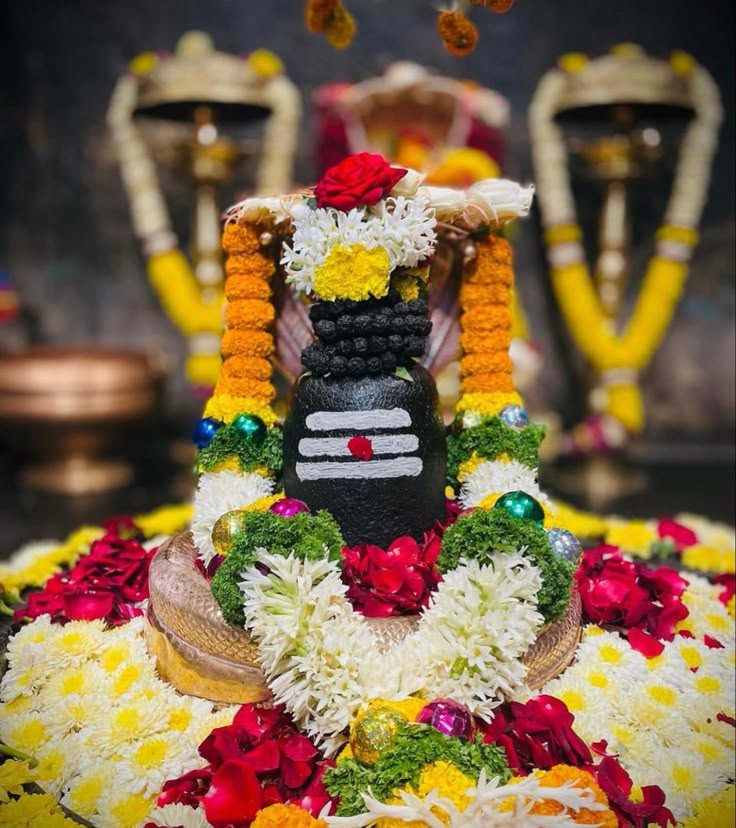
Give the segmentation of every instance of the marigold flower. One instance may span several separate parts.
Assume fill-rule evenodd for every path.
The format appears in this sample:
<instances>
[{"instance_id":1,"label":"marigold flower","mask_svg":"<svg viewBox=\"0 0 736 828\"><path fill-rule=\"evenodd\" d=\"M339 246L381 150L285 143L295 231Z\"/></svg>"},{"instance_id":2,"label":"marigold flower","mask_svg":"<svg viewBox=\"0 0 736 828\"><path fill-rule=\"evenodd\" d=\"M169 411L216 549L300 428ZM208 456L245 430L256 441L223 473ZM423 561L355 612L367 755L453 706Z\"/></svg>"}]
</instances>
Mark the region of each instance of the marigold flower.
<instances>
[{"instance_id":1,"label":"marigold flower","mask_svg":"<svg viewBox=\"0 0 736 828\"><path fill-rule=\"evenodd\" d=\"M456 411L459 415L466 411L473 411L477 413L481 416L492 416L498 414L501 409L509 405L522 405L522 399L516 391L509 393L504 392L486 393L463 393L460 398L456 406Z\"/></svg>"},{"instance_id":2,"label":"marigold flower","mask_svg":"<svg viewBox=\"0 0 736 828\"><path fill-rule=\"evenodd\" d=\"M231 422L241 413L253 414L259 417L268 427L273 425L279 420L272 408L261 400L250 397L240 397L222 393L213 395L207 403L203 416L217 419L227 424Z\"/></svg>"},{"instance_id":3,"label":"marigold flower","mask_svg":"<svg viewBox=\"0 0 736 828\"><path fill-rule=\"evenodd\" d=\"M477 374L492 373L505 373L510 374L512 369L512 364L511 359L507 351L495 351L487 353L468 354L461 359L461 373L463 377Z\"/></svg>"},{"instance_id":4,"label":"marigold flower","mask_svg":"<svg viewBox=\"0 0 736 828\"><path fill-rule=\"evenodd\" d=\"M464 354L494 352L500 350L508 350L511 342L511 336L510 329L499 329L494 330L491 335L486 331L462 331L460 335L460 346Z\"/></svg>"},{"instance_id":5,"label":"marigold flower","mask_svg":"<svg viewBox=\"0 0 736 828\"><path fill-rule=\"evenodd\" d=\"M225 323L228 329L249 329L262 330L269 326L275 318L275 312L273 307L268 301L244 299L228 303L225 309Z\"/></svg>"},{"instance_id":6,"label":"marigold flower","mask_svg":"<svg viewBox=\"0 0 736 828\"><path fill-rule=\"evenodd\" d=\"M512 375L504 373L484 373L465 377L461 382L461 391L469 393L513 392L515 390Z\"/></svg>"},{"instance_id":7,"label":"marigold flower","mask_svg":"<svg viewBox=\"0 0 736 828\"><path fill-rule=\"evenodd\" d=\"M314 291L322 300L333 301L338 298L363 301L371 296L378 297L386 295L388 288L390 267L388 254L381 248L368 249L359 244L347 246L336 244L326 258L324 264L315 270Z\"/></svg>"},{"instance_id":8,"label":"marigold flower","mask_svg":"<svg viewBox=\"0 0 736 828\"><path fill-rule=\"evenodd\" d=\"M494 331L499 328L511 330L512 315L509 308L505 306L495 305L486 305L470 309L465 312L461 319L461 325L464 331Z\"/></svg>"},{"instance_id":9,"label":"marigold flower","mask_svg":"<svg viewBox=\"0 0 736 828\"><path fill-rule=\"evenodd\" d=\"M444 43L446 50L451 54L458 56L465 56L473 52L477 44L478 34L476 27L463 13L459 12L446 11L439 14L437 22L437 29Z\"/></svg>"},{"instance_id":10,"label":"marigold flower","mask_svg":"<svg viewBox=\"0 0 736 828\"><path fill-rule=\"evenodd\" d=\"M248 330L228 330L223 333L221 345L223 359L237 355L257 357L268 357L273 353L275 348L273 336L266 331Z\"/></svg>"},{"instance_id":11,"label":"marigold flower","mask_svg":"<svg viewBox=\"0 0 736 828\"><path fill-rule=\"evenodd\" d=\"M245 377L241 378L224 376L221 374L215 390L215 394L227 394L231 396L249 397L262 402L269 402L273 400L275 396L275 390L273 386L270 382Z\"/></svg>"},{"instance_id":12,"label":"marigold flower","mask_svg":"<svg viewBox=\"0 0 736 828\"><path fill-rule=\"evenodd\" d=\"M328 40L333 47L337 49L343 49L348 47L352 43L356 29L355 19L349 12L340 7L332 17L326 28L326 32Z\"/></svg>"},{"instance_id":13,"label":"marigold flower","mask_svg":"<svg viewBox=\"0 0 736 828\"><path fill-rule=\"evenodd\" d=\"M259 811L251 825L251 828L328 828L323 820L314 818L309 812L296 805L275 803Z\"/></svg>"},{"instance_id":14,"label":"marigold flower","mask_svg":"<svg viewBox=\"0 0 736 828\"><path fill-rule=\"evenodd\" d=\"M222 375L231 378L249 378L262 381L266 381L270 380L272 371L271 364L267 359L255 357L241 356L233 356L226 360L222 367Z\"/></svg>"},{"instance_id":15,"label":"marigold flower","mask_svg":"<svg viewBox=\"0 0 736 828\"><path fill-rule=\"evenodd\" d=\"M228 301L234 301L240 299L253 299L268 300L271 296L271 289L268 281L262 279L256 276L239 274L237 275L229 275L225 283L225 294Z\"/></svg>"},{"instance_id":16,"label":"marigold flower","mask_svg":"<svg viewBox=\"0 0 736 828\"><path fill-rule=\"evenodd\" d=\"M465 310L482 305L501 305L508 306L511 301L511 291L509 286L505 284L488 284L466 283L462 285L459 296L459 302L461 309Z\"/></svg>"},{"instance_id":17,"label":"marigold flower","mask_svg":"<svg viewBox=\"0 0 736 828\"><path fill-rule=\"evenodd\" d=\"M324 32L337 11L342 8L341 0L308 0L305 12L305 20L308 30L312 32Z\"/></svg>"},{"instance_id":18,"label":"marigold flower","mask_svg":"<svg viewBox=\"0 0 736 828\"><path fill-rule=\"evenodd\" d=\"M225 263L225 270L228 278L235 276L251 276L267 282L271 279L275 271L275 265L273 260L270 256L258 253L250 253L248 254L236 254L229 256Z\"/></svg>"},{"instance_id":19,"label":"marigold flower","mask_svg":"<svg viewBox=\"0 0 736 828\"><path fill-rule=\"evenodd\" d=\"M222 236L222 246L225 252L231 256L241 254L250 254L258 252L260 248L260 232L255 224L247 222L242 224L234 222L230 222L225 225Z\"/></svg>"}]
</instances>

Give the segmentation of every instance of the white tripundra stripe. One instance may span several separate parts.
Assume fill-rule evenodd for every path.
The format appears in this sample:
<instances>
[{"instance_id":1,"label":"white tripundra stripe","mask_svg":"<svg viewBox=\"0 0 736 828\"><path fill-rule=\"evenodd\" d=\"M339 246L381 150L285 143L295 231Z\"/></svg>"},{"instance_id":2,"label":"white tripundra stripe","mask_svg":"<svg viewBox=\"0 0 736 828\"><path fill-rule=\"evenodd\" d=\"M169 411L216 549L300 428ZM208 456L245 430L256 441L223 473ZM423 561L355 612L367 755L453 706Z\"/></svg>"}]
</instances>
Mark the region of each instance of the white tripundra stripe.
<instances>
[{"instance_id":1,"label":"white tripundra stripe","mask_svg":"<svg viewBox=\"0 0 736 828\"><path fill-rule=\"evenodd\" d=\"M360 411L323 411L312 413L306 417L306 428L315 431L324 431L345 429L352 430L364 430L376 428L399 428L411 426L411 418L408 412L400 408L393 409L380 409Z\"/></svg>"},{"instance_id":2,"label":"white tripundra stripe","mask_svg":"<svg viewBox=\"0 0 736 828\"><path fill-rule=\"evenodd\" d=\"M352 456L346 437L330 438L303 438L299 442L298 448L301 455L307 457L326 456ZM369 437L374 454L399 454L412 452L417 450L419 443L417 436L412 434L399 434L395 435L377 435Z\"/></svg>"},{"instance_id":3,"label":"white tripundra stripe","mask_svg":"<svg viewBox=\"0 0 736 828\"><path fill-rule=\"evenodd\" d=\"M423 466L422 460L417 457L401 457L387 460L344 462L324 462L296 463L296 474L301 481L328 479L381 479L401 477L416 477L421 473Z\"/></svg>"}]
</instances>

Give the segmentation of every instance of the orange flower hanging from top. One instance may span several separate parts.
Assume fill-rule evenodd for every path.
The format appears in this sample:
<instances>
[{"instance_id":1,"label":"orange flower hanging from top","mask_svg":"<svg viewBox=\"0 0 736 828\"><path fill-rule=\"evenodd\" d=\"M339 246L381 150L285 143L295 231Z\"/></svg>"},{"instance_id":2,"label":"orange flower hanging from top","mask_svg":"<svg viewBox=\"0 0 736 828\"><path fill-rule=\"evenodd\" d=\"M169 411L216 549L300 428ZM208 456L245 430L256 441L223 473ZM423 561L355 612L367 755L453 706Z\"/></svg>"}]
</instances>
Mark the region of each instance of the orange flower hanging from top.
<instances>
[{"instance_id":1,"label":"orange flower hanging from top","mask_svg":"<svg viewBox=\"0 0 736 828\"><path fill-rule=\"evenodd\" d=\"M307 28L313 32L324 32L333 47L339 49L343 49L350 45L355 34L356 26L354 18L343 6L341 0L308 0L305 12L305 16Z\"/></svg>"},{"instance_id":2,"label":"orange flower hanging from top","mask_svg":"<svg viewBox=\"0 0 736 828\"><path fill-rule=\"evenodd\" d=\"M473 52L477 44L478 36L477 30L473 23L461 12L446 11L439 14L437 22L437 29L444 43L446 50L451 54L458 56L465 56Z\"/></svg>"}]
</instances>

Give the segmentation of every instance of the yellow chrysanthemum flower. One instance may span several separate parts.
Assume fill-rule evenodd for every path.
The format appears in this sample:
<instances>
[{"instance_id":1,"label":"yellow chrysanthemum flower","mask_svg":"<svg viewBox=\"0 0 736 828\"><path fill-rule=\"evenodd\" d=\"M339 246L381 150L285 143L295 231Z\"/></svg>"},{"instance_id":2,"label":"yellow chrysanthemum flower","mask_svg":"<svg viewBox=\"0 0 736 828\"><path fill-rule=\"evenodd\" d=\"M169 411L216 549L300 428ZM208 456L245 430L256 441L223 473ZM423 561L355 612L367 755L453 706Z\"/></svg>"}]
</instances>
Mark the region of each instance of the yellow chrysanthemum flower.
<instances>
[{"instance_id":1,"label":"yellow chrysanthemum flower","mask_svg":"<svg viewBox=\"0 0 736 828\"><path fill-rule=\"evenodd\" d=\"M685 568L710 572L733 573L736 569L736 556L733 550L725 550L701 544L697 544L685 549L682 554L682 563Z\"/></svg>"},{"instance_id":2,"label":"yellow chrysanthemum flower","mask_svg":"<svg viewBox=\"0 0 736 828\"><path fill-rule=\"evenodd\" d=\"M650 546L658 539L657 532L645 521L639 520L610 523L605 538L605 543L620 547L629 552L635 553L640 557L649 557Z\"/></svg>"},{"instance_id":3,"label":"yellow chrysanthemum flower","mask_svg":"<svg viewBox=\"0 0 736 828\"><path fill-rule=\"evenodd\" d=\"M359 244L348 245L337 244L332 247L321 266L316 269L313 287L315 293L323 300L332 301L339 299L365 300L371 296L378 297L385 296L388 291L390 268L389 254L382 248L367 248Z\"/></svg>"},{"instance_id":4,"label":"yellow chrysanthemum flower","mask_svg":"<svg viewBox=\"0 0 736 828\"><path fill-rule=\"evenodd\" d=\"M487 458L478 456L477 452L474 451L468 459L459 463L457 477L459 482L462 482L466 477L477 469Z\"/></svg>"},{"instance_id":5,"label":"yellow chrysanthemum flower","mask_svg":"<svg viewBox=\"0 0 736 828\"><path fill-rule=\"evenodd\" d=\"M153 537L157 535L170 535L186 527L192 518L193 506L189 503L165 505L149 513L134 516L134 521L146 537Z\"/></svg>"}]
</instances>

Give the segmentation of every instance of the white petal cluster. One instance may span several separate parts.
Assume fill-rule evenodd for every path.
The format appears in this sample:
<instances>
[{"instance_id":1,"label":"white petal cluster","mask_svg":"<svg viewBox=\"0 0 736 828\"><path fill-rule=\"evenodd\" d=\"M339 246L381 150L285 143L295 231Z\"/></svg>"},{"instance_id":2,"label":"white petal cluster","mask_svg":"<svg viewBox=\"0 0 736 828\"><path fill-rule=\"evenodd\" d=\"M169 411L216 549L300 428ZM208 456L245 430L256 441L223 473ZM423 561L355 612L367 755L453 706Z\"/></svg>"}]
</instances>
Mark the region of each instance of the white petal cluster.
<instances>
[{"instance_id":1,"label":"white petal cluster","mask_svg":"<svg viewBox=\"0 0 736 828\"><path fill-rule=\"evenodd\" d=\"M463 479L459 498L465 508L477 506L484 498L491 494L501 494L513 491L523 491L550 506L548 496L541 491L537 481L537 468L531 468L515 460L506 462L496 460L482 462L477 468Z\"/></svg>"},{"instance_id":2,"label":"white petal cluster","mask_svg":"<svg viewBox=\"0 0 736 828\"><path fill-rule=\"evenodd\" d=\"M491 566L464 562L444 579L415 631L392 647L379 649L367 622L347 602L338 564L328 561L302 561L265 553L259 560L271 570L267 576L254 567L243 573L242 588L247 628L259 645L259 659L276 702L284 704L299 725L324 746L326 753L334 753L345 740L341 733L360 709L375 697L399 699L418 694L427 698L451 697L467 706L473 713L487 719L494 707L521 687L525 673L520 658L534 640L543 618L536 610L536 595L542 583L539 571L521 554L498 554Z\"/></svg>"},{"instance_id":3,"label":"white petal cluster","mask_svg":"<svg viewBox=\"0 0 736 828\"><path fill-rule=\"evenodd\" d=\"M164 780L177 777L203 763L197 751L203 733L222 723L223 712L213 713L210 701L180 695L156 675L155 660L146 652L142 617L109 631L101 621L73 621L64 626L50 623L48 616L41 616L9 639L8 668L0 683L0 740L40 760L35 773L42 788L61 796L62 803L103 828L120 828L122 814L135 803L153 807ZM191 823L192 828L207 828L201 821ZM228 708L230 720L236 708ZM169 824L190 825L180 820Z\"/></svg>"},{"instance_id":4,"label":"white petal cluster","mask_svg":"<svg viewBox=\"0 0 736 828\"><path fill-rule=\"evenodd\" d=\"M605 810L606 806L598 803L592 790L573 786L570 782L558 787L544 786L543 781L530 776L517 783L502 785L497 777L488 779L482 769L478 782L464 794L472 799L462 812L449 798L441 797L436 789L423 798L404 791L398 791L402 804L384 804L368 794L363 795L366 812L352 817L324 817L329 828L368 828L383 819L430 826L434 828L553 828L575 828L578 824L574 813L584 808L593 811ZM555 801L564 809L559 815L529 813L536 802ZM504 810L510 799L514 806L509 810Z\"/></svg>"},{"instance_id":5,"label":"white petal cluster","mask_svg":"<svg viewBox=\"0 0 736 828\"><path fill-rule=\"evenodd\" d=\"M343 246L360 245L368 249L382 248L387 252L391 271L398 266L413 267L433 253L436 239L434 211L428 207L426 198L387 197L372 208L353 208L348 213L332 208L310 208L304 201L291 207L294 230L291 245L283 242L281 263L286 273L286 279L298 292L312 293L316 271L325 261L331 249L338 244Z\"/></svg>"},{"instance_id":6,"label":"white petal cluster","mask_svg":"<svg viewBox=\"0 0 736 828\"><path fill-rule=\"evenodd\" d=\"M734 688L734 653L732 640L720 649L709 648L701 639L676 636L655 659L646 659L617 634L590 625L585 631L574 662L563 674L543 687L541 692L561 699L575 715L574 729L588 743L605 739L609 752L616 754L636 785L659 785L666 793L666 803L679 821L693 815L699 803L724 790L733 774L734 728L718 720L720 711L733 711ZM706 621L697 618L691 620L700 629Z\"/></svg>"},{"instance_id":7,"label":"white petal cluster","mask_svg":"<svg viewBox=\"0 0 736 828\"><path fill-rule=\"evenodd\" d=\"M273 481L256 473L243 473L231 471L203 474L200 478L194 500L194 510L191 527L193 539L201 559L206 566L217 554L211 538L212 529L218 518L228 511L245 508L261 498L270 495L273 490Z\"/></svg>"}]
</instances>

